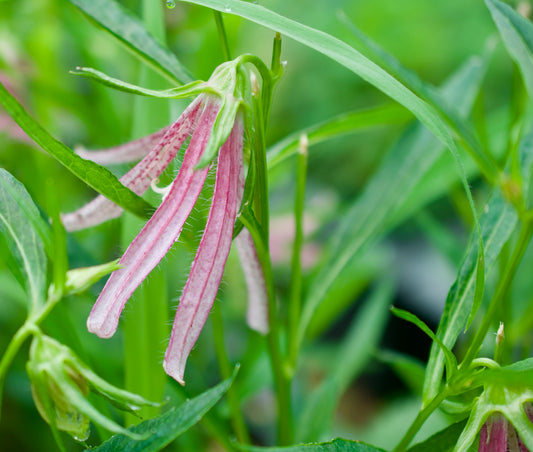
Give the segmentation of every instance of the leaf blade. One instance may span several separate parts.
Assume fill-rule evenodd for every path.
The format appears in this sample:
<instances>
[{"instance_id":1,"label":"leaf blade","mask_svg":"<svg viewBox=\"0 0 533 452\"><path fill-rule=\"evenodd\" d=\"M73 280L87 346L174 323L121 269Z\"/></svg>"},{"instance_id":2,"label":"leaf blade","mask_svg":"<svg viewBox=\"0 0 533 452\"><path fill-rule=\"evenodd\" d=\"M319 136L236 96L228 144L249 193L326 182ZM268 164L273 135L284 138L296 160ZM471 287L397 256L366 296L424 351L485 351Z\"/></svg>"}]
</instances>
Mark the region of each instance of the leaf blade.
<instances>
[{"instance_id":1,"label":"leaf blade","mask_svg":"<svg viewBox=\"0 0 533 452\"><path fill-rule=\"evenodd\" d=\"M160 416L145 421L127 430L139 434L150 434L149 438L138 441L132 439L124 435L115 435L94 450L100 452L112 452L118 450L125 452L155 452L160 450L199 421L222 397L230 387L237 373L238 366L231 377L180 406L179 410L173 409Z\"/></svg>"},{"instance_id":2,"label":"leaf blade","mask_svg":"<svg viewBox=\"0 0 533 452\"><path fill-rule=\"evenodd\" d=\"M46 269L47 265L43 235L50 241L50 232L47 226L41 218L37 209L23 185L4 169L0 168L0 229L3 233L13 255L19 264L23 274L27 291L30 298L31 310L35 309L43 304L46 296Z\"/></svg>"},{"instance_id":3,"label":"leaf blade","mask_svg":"<svg viewBox=\"0 0 533 452\"><path fill-rule=\"evenodd\" d=\"M32 118L19 103L7 90L0 81L0 102L19 125L40 147L51 155L76 176L98 192L123 208L142 218L149 218L154 208L144 200L119 182L117 178L108 170L95 163L80 157L65 145L53 137Z\"/></svg>"},{"instance_id":4,"label":"leaf blade","mask_svg":"<svg viewBox=\"0 0 533 452\"><path fill-rule=\"evenodd\" d=\"M68 0L92 20L122 43L135 54L171 81L183 84L193 81L194 79L185 66L177 59L175 55L166 48L152 35L146 29L140 20L114 0Z\"/></svg>"},{"instance_id":5,"label":"leaf blade","mask_svg":"<svg viewBox=\"0 0 533 452\"><path fill-rule=\"evenodd\" d=\"M530 98L533 100L533 24L514 10L508 5L498 0L486 0L485 2L497 27L507 51L519 67Z\"/></svg>"}]
</instances>

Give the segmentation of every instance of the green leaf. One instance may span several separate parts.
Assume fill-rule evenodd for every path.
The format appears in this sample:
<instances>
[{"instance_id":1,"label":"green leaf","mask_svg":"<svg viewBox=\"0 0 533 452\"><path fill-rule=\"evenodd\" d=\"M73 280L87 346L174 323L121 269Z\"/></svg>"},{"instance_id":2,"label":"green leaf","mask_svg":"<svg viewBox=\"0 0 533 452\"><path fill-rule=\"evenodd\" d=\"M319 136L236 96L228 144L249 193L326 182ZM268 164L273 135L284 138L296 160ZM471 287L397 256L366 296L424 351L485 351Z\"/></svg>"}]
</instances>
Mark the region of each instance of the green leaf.
<instances>
[{"instance_id":1,"label":"green leaf","mask_svg":"<svg viewBox=\"0 0 533 452\"><path fill-rule=\"evenodd\" d=\"M392 307L391 312L398 317L415 325L430 337L434 343L436 343L444 354L446 362L447 376L449 378L457 368L457 361L454 354L452 352L435 334L426 324L413 314L407 311Z\"/></svg>"},{"instance_id":2,"label":"green leaf","mask_svg":"<svg viewBox=\"0 0 533 452\"><path fill-rule=\"evenodd\" d=\"M409 448L407 452L448 452L453 450L466 424L466 419L453 424L431 436L430 438Z\"/></svg>"},{"instance_id":3,"label":"green leaf","mask_svg":"<svg viewBox=\"0 0 533 452\"><path fill-rule=\"evenodd\" d=\"M274 167L297 152L300 138L303 134L307 135L309 142L309 146L346 134L353 133L360 130L386 125L403 123L410 119L410 115L402 108L396 105L389 105L375 108L355 111L342 114L315 125L311 126L289 135L282 140L270 147L267 154L269 169Z\"/></svg>"},{"instance_id":4,"label":"green leaf","mask_svg":"<svg viewBox=\"0 0 533 452\"><path fill-rule=\"evenodd\" d=\"M460 334L463 330L473 309L474 289L478 275L476 270L477 258L477 237L473 236L471 239L455 280L447 297L443 314L437 331L437 335L447 347L452 348ZM489 273L503 246L509 238L517 223L517 215L515 209L503 199L501 194L497 192L492 197L487 204L480 219L483 239L485 247L485 276ZM440 385L443 367L443 356L439 347L433 344L427 368L423 396L425 404L429 402L436 394Z\"/></svg>"},{"instance_id":5,"label":"green leaf","mask_svg":"<svg viewBox=\"0 0 533 452\"><path fill-rule=\"evenodd\" d=\"M402 66L398 60L374 42L354 25L345 15L341 14L341 19L374 59L385 69L419 97L435 108L444 121L455 133L460 139L474 159L485 173L494 175L496 170L496 164L490 155L485 152L474 130L464 121L454 105L433 86L421 80L416 73ZM485 60L487 65L489 51L486 51Z\"/></svg>"},{"instance_id":6,"label":"green leaf","mask_svg":"<svg viewBox=\"0 0 533 452\"><path fill-rule=\"evenodd\" d=\"M150 65L173 83L177 82L183 84L194 80L188 70L180 62L173 53L165 47L152 35L147 31L142 22L129 11L114 0L69 0L97 24L116 38L141 59Z\"/></svg>"},{"instance_id":7,"label":"green leaf","mask_svg":"<svg viewBox=\"0 0 533 452\"><path fill-rule=\"evenodd\" d=\"M303 335L316 310L326 298L330 289L341 273L372 241L392 227L401 219L399 215L415 192L417 185L436 164L443 151L437 140L421 126L409 128L383 159L380 166L366 185L362 193L350 207L333 236L329 254L313 281L303 310L300 329ZM484 74L484 66L477 60L469 60L443 88L443 96L456 104L459 111L464 115L470 109L480 85Z\"/></svg>"},{"instance_id":8,"label":"green leaf","mask_svg":"<svg viewBox=\"0 0 533 452\"><path fill-rule=\"evenodd\" d=\"M447 347L452 348L467 322L477 308L474 304L474 285L478 277L476 269L476 240L473 236L466 251L456 279L448 294L443 314L437 331L437 335ZM495 192L486 205L480 220L483 241L485 245L485 276L490 272L504 245L509 239L517 223L518 219L515 209L505 200L500 192ZM437 346L433 344L427 368L423 396L424 403L428 403L438 392L443 368L443 354ZM531 171L533 163L533 126L520 144L519 153L524 188L528 187L531 179Z\"/></svg>"},{"instance_id":9,"label":"green leaf","mask_svg":"<svg viewBox=\"0 0 533 452\"><path fill-rule=\"evenodd\" d=\"M265 8L261 5L235 0L183 0L187 2L205 6L225 13L237 15L278 32L303 44L325 55L344 66L407 108L437 136L447 147L454 148L453 141L447 128L433 108L421 99L391 75L380 67L344 42L328 34L291 20Z\"/></svg>"},{"instance_id":10,"label":"green leaf","mask_svg":"<svg viewBox=\"0 0 533 452\"><path fill-rule=\"evenodd\" d=\"M43 149L51 155L80 179L97 191L121 207L142 218L149 218L154 208L140 197L126 187L107 169L93 162L83 159L62 143L54 138L31 117L18 102L6 89L0 82L0 102L23 130Z\"/></svg>"},{"instance_id":11,"label":"green leaf","mask_svg":"<svg viewBox=\"0 0 533 452\"><path fill-rule=\"evenodd\" d=\"M44 304L46 293L46 269L47 265L45 251L45 242L50 246L50 232L48 227L41 218L37 208L23 185L4 169L0 168L0 229L5 237L8 245L24 276L26 290L29 296L32 310Z\"/></svg>"},{"instance_id":12,"label":"green leaf","mask_svg":"<svg viewBox=\"0 0 533 452\"><path fill-rule=\"evenodd\" d=\"M101 452L113 452L117 451L128 452L157 452L201 420L204 415L222 398L232 383L236 375L238 367L230 378L198 396L186 402L178 408L173 408L160 416L150 419L130 428L131 432L142 435L149 434L148 438L138 441L133 440L123 435L115 435L94 450Z\"/></svg>"},{"instance_id":13,"label":"green leaf","mask_svg":"<svg viewBox=\"0 0 533 452\"><path fill-rule=\"evenodd\" d=\"M391 281L385 281L375 290L353 322L337 353L336 364L331 368L327 378L318 389L312 392L305 405L298 427L297 439L315 441L330 435L331 423L334 418L335 410L341 397L350 384L368 364L378 346L388 318L387 307L393 296L393 286Z\"/></svg>"},{"instance_id":14,"label":"green leaf","mask_svg":"<svg viewBox=\"0 0 533 452\"><path fill-rule=\"evenodd\" d=\"M259 447L239 445L239 450L246 452L384 452L384 450L358 441L353 441L341 439L336 439L331 442L307 444L289 447Z\"/></svg>"},{"instance_id":15,"label":"green leaf","mask_svg":"<svg viewBox=\"0 0 533 452\"><path fill-rule=\"evenodd\" d=\"M530 98L533 100L533 24L514 10L508 5L498 0L486 0L486 4L489 9L507 50L520 69Z\"/></svg>"}]
</instances>

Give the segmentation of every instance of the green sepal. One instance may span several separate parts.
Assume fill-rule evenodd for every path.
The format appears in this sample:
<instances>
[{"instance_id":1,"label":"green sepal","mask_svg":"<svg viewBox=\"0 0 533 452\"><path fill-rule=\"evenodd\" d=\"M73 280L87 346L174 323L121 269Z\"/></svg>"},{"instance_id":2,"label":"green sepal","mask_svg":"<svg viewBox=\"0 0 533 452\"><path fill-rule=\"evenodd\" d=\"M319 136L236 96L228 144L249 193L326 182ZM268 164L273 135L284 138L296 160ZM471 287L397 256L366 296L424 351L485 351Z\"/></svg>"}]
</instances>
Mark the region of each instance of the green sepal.
<instances>
[{"instance_id":1,"label":"green sepal","mask_svg":"<svg viewBox=\"0 0 533 452\"><path fill-rule=\"evenodd\" d=\"M177 99L182 99L198 95L204 92L210 92L217 93L218 91L214 89L207 83L203 81L195 81L180 87L164 90L154 90L141 87L112 77L102 72L92 68L82 67L77 67L75 71L70 71L71 74L78 75L94 80L104 85L123 92L156 98Z\"/></svg>"},{"instance_id":2,"label":"green sepal","mask_svg":"<svg viewBox=\"0 0 533 452\"><path fill-rule=\"evenodd\" d=\"M112 432L125 434L138 441L146 437L127 430L101 413L86 399L90 389L110 400L120 409L130 411L139 409L140 405L158 405L139 396L119 389L111 385L96 375L67 347L61 344L51 337L45 336L38 332L34 337L30 350L30 358L26 367L32 384L35 403L40 413L47 422L56 429L65 431L80 441L84 441L89 435L88 429L90 420Z\"/></svg>"}]
</instances>

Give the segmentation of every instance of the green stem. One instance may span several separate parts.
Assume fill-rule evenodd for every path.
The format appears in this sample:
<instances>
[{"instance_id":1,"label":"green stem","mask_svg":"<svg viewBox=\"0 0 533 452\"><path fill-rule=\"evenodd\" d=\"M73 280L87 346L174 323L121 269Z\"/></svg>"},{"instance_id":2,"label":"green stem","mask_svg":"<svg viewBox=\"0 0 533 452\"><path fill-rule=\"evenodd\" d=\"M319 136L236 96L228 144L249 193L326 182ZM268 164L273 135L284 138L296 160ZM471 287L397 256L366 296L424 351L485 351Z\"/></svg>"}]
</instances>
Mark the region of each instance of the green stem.
<instances>
[{"instance_id":1,"label":"green stem","mask_svg":"<svg viewBox=\"0 0 533 452\"><path fill-rule=\"evenodd\" d=\"M467 368L470 364L477 354L494 320L495 315L506 301L507 294L513 280L514 276L529 242L533 231L533 222L530 218L523 222L514 251L509 263L505 268L505 272L500 279L493 297L482 320L481 324L477 330L462 362L460 368Z\"/></svg>"},{"instance_id":2,"label":"green stem","mask_svg":"<svg viewBox=\"0 0 533 452\"><path fill-rule=\"evenodd\" d=\"M211 312L211 317L213 329L215 350L221 376L224 380L230 378L232 374L232 367L226 352L224 337L224 328L221 310L216 307ZM250 438L240 407L238 394L234 383L228 390L227 397L231 413L231 420L232 426L239 442L243 444L250 444Z\"/></svg>"},{"instance_id":3,"label":"green stem","mask_svg":"<svg viewBox=\"0 0 533 452\"><path fill-rule=\"evenodd\" d=\"M241 221L251 234L255 244L265 279L268 307L269 332L267 336L267 341L277 398L278 416L278 440L280 445L288 445L292 443L293 429L292 411L290 395L290 378L286 372L279 342L280 332L274 287L274 279L272 273L272 265L268 248L268 189L266 173L267 168L262 116L261 101L256 91L253 97L253 103L256 131L259 137L256 141L256 170L257 174L254 206L259 222L249 213L241 214Z\"/></svg>"},{"instance_id":4,"label":"green stem","mask_svg":"<svg viewBox=\"0 0 533 452\"><path fill-rule=\"evenodd\" d=\"M25 322L14 335L0 361L0 416L1 414L1 410L3 394L3 390L6 374L13 360L26 339L31 335L39 331L38 325L45 319L61 298L56 293L52 293L45 304L38 310L31 313Z\"/></svg>"},{"instance_id":5,"label":"green stem","mask_svg":"<svg viewBox=\"0 0 533 452\"><path fill-rule=\"evenodd\" d=\"M296 181L296 189L294 207L295 229L295 233L291 266L291 279L289 309L288 348L288 361L292 368L296 362L298 351L298 327L300 318L301 304L302 278L301 253L303 242L303 220L308 152L308 142L306 134L300 138L300 145L299 152L297 156Z\"/></svg>"},{"instance_id":6,"label":"green stem","mask_svg":"<svg viewBox=\"0 0 533 452\"><path fill-rule=\"evenodd\" d=\"M225 29L221 12L213 10L214 15L217 28L222 47L223 54L225 61L230 61L231 59L228 41L227 36Z\"/></svg>"},{"instance_id":7,"label":"green stem","mask_svg":"<svg viewBox=\"0 0 533 452\"><path fill-rule=\"evenodd\" d=\"M168 336L168 300L166 278L166 273L163 267L153 272L135 293L130 301L133 307L124 320L125 389L131 392L137 393L150 400L159 401L163 395L166 377L159 360L164 352L164 345ZM149 134L167 124L169 119L169 101L140 97L135 99L132 132L133 138ZM148 31L163 43L165 42L164 8L161 0L143 0L142 5L143 21ZM125 249L143 224L129 215L125 215L122 224L122 244ZM140 84L144 86L161 86L165 83L160 76L147 67L141 66L139 74ZM160 410L156 407L143 407L140 413L143 418L154 417ZM140 419L128 413L125 417L126 424L138 423Z\"/></svg>"},{"instance_id":8,"label":"green stem","mask_svg":"<svg viewBox=\"0 0 533 452\"><path fill-rule=\"evenodd\" d=\"M408 430L400 442L393 451L396 452L403 452L408 446L416 434L424 423L434 410L438 408L438 407L447 396L449 392L443 391L435 397L424 409L420 411Z\"/></svg>"},{"instance_id":9,"label":"green stem","mask_svg":"<svg viewBox=\"0 0 533 452\"><path fill-rule=\"evenodd\" d=\"M255 243L265 279L268 304L269 332L267 336L268 348L273 370L275 387L277 396L278 418L278 440L280 445L288 445L292 443L293 431L293 424L290 391L290 377L284 370L284 360L279 343L280 331L276 303L271 261L268 249L269 237L269 213L266 150L265 140L263 110L258 92L253 88L252 106L255 120L256 136L255 156L256 170L256 183L254 207L259 223L256 228L249 224L244 223L251 233ZM262 231L261 235L256 233Z\"/></svg>"},{"instance_id":10,"label":"green stem","mask_svg":"<svg viewBox=\"0 0 533 452\"><path fill-rule=\"evenodd\" d=\"M244 225L249 231L254 241L264 276L267 293L269 326L269 332L267 336L267 342L272 368L277 399L278 419L278 441L280 445L292 445L293 427L292 408L290 394L290 377L285 370L284 363L279 342L279 328L271 263L267 245L264 237L264 233L257 221L249 211L245 211L241 214L240 219Z\"/></svg>"}]
</instances>

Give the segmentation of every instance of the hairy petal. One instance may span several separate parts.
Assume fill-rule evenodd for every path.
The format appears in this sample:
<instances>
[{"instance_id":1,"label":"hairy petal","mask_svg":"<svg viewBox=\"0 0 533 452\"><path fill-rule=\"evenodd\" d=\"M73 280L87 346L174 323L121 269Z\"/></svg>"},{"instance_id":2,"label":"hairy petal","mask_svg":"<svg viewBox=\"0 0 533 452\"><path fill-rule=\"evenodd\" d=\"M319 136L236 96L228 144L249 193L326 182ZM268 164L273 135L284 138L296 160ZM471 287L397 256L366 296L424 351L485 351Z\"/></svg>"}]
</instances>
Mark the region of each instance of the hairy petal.
<instances>
[{"instance_id":1,"label":"hairy petal","mask_svg":"<svg viewBox=\"0 0 533 452\"><path fill-rule=\"evenodd\" d=\"M237 121L234 126L230 135L219 151L217 174L212 204L204 233L194 261L176 313L169 345L165 354L164 366L166 373L184 385L184 372L188 355L196 342L205 323L216 296L223 274L225 264L230 251L240 188L239 179L242 163L243 130L241 121Z\"/></svg>"},{"instance_id":2,"label":"hairy petal","mask_svg":"<svg viewBox=\"0 0 533 452\"><path fill-rule=\"evenodd\" d=\"M133 168L120 179L123 184L139 195L143 194L150 185L151 181L159 176L175 157L194 126L201 103L201 96L189 106L173 125L169 127L163 137L149 153ZM94 226L111 219L119 217L124 210L100 194L93 200L81 208L71 213L62 215L62 221L67 231L75 231Z\"/></svg>"},{"instance_id":3,"label":"hairy petal","mask_svg":"<svg viewBox=\"0 0 533 452\"><path fill-rule=\"evenodd\" d=\"M166 126L166 127L150 135L112 148L97 150L88 150L80 146L75 147L75 152L84 159L90 160L101 165L105 165L125 163L136 161L141 159L147 155L161 140L172 126Z\"/></svg>"},{"instance_id":4,"label":"hairy petal","mask_svg":"<svg viewBox=\"0 0 533 452\"><path fill-rule=\"evenodd\" d=\"M263 334L267 334L269 330L268 313L268 307L266 286L263 272L251 234L247 229L243 229L235 240L236 247L239 255L246 282L248 293L247 324L253 329Z\"/></svg>"},{"instance_id":5,"label":"hairy petal","mask_svg":"<svg viewBox=\"0 0 533 452\"><path fill-rule=\"evenodd\" d=\"M177 238L199 195L208 172L208 168L195 171L194 168L201 156L211 132L218 108L215 103L209 101L204 108L192 137L179 172L167 196L155 213L127 249L119 263L123 267L111 275L95 304L87 321L88 330L102 337L109 337L113 335L117 327L120 315L126 302L134 291L165 255Z\"/></svg>"}]
</instances>

